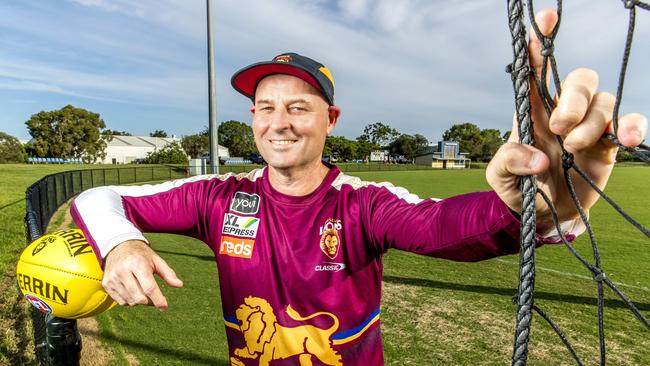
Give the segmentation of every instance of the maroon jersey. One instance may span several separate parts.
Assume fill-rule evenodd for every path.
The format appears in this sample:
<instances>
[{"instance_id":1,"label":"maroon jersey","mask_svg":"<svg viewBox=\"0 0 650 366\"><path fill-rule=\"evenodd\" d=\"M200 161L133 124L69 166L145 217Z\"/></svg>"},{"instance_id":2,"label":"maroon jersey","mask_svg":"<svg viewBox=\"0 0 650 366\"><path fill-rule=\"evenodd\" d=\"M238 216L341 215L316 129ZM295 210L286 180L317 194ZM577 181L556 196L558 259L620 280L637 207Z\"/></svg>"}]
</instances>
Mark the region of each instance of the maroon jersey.
<instances>
[{"instance_id":1,"label":"maroon jersey","mask_svg":"<svg viewBox=\"0 0 650 366\"><path fill-rule=\"evenodd\" d=\"M453 260L475 261L518 252L519 221L494 192L472 193L442 200L422 199L392 184L367 182L344 174L332 166L322 184L311 194L299 197L282 194L270 185L266 168L239 175L201 176L154 185L94 188L81 194L72 205L72 215L102 259L114 246L128 239L145 240L141 232L164 232L188 235L204 241L214 252L218 269L224 318L229 345L231 363L237 365L294 365L309 360L315 365L382 365L383 361L379 320L383 253L392 248Z\"/></svg>"}]
</instances>

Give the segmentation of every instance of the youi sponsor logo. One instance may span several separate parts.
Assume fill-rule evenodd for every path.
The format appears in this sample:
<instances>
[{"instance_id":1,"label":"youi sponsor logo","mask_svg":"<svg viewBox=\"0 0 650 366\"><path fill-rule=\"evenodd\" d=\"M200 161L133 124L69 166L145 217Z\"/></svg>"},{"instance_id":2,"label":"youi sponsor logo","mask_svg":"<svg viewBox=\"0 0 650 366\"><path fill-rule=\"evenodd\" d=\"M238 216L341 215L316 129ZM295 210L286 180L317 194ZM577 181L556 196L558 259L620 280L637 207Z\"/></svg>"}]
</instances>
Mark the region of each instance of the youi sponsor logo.
<instances>
[{"instance_id":1,"label":"youi sponsor logo","mask_svg":"<svg viewBox=\"0 0 650 366\"><path fill-rule=\"evenodd\" d=\"M251 194L243 192L236 192L231 202L230 209L235 212L246 215L250 215L255 214L259 211L260 200L260 196L256 194Z\"/></svg>"}]
</instances>

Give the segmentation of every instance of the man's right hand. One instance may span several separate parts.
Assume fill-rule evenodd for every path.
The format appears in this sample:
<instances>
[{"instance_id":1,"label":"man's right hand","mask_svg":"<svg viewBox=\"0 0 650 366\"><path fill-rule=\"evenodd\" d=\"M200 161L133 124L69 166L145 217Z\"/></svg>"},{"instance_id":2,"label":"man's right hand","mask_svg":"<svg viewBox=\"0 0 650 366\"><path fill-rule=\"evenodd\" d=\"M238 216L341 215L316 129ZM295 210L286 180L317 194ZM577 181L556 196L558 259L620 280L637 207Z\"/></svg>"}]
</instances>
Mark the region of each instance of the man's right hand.
<instances>
[{"instance_id":1,"label":"man's right hand","mask_svg":"<svg viewBox=\"0 0 650 366\"><path fill-rule=\"evenodd\" d=\"M153 305L163 312L168 308L168 304L153 275L155 272L171 286L178 288L182 287L183 283L176 275L173 269L144 242L139 240L128 240L118 245L109 252L105 259L104 277L102 283L103 287L114 300L121 305Z\"/></svg>"}]
</instances>

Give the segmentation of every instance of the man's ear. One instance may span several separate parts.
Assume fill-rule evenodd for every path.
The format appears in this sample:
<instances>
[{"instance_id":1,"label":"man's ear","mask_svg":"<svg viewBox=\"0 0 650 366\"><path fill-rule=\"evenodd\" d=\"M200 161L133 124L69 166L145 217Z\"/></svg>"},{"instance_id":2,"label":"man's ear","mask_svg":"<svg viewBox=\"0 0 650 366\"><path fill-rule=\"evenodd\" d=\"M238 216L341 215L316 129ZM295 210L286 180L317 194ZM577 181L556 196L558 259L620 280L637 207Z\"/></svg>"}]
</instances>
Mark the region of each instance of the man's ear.
<instances>
[{"instance_id":1,"label":"man's ear","mask_svg":"<svg viewBox=\"0 0 650 366\"><path fill-rule=\"evenodd\" d=\"M250 111L253 115L255 112L255 105L252 105L249 110L250 110Z\"/></svg>"},{"instance_id":2,"label":"man's ear","mask_svg":"<svg viewBox=\"0 0 650 366\"><path fill-rule=\"evenodd\" d=\"M336 124L341 112L340 108L337 106L333 105L328 107L328 121L327 134L329 135L333 130Z\"/></svg>"}]
</instances>

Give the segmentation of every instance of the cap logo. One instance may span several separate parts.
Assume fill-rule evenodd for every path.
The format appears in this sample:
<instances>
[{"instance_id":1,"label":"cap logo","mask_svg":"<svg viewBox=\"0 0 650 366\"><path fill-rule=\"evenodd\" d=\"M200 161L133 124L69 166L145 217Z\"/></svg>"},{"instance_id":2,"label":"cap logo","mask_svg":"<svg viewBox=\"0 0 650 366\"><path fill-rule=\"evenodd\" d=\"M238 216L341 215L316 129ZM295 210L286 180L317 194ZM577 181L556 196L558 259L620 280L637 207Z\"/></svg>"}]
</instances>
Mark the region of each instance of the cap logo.
<instances>
[{"instance_id":1,"label":"cap logo","mask_svg":"<svg viewBox=\"0 0 650 366\"><path fill-rule=\"evenodd\" d=\"M275 57L273 61L278 62L291 62L292 60L292 56L290 55L283 55Z\"/></svg>"}]
</instances>

